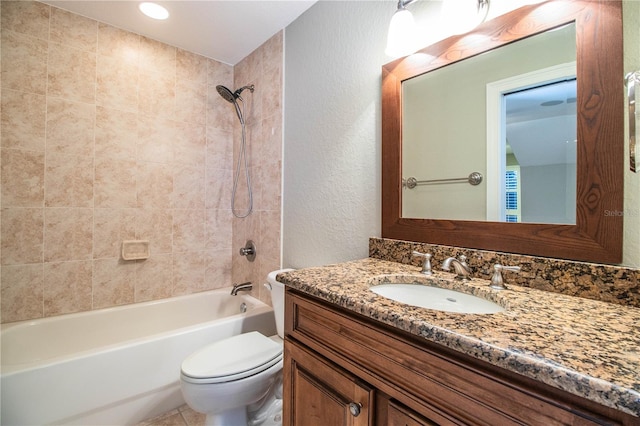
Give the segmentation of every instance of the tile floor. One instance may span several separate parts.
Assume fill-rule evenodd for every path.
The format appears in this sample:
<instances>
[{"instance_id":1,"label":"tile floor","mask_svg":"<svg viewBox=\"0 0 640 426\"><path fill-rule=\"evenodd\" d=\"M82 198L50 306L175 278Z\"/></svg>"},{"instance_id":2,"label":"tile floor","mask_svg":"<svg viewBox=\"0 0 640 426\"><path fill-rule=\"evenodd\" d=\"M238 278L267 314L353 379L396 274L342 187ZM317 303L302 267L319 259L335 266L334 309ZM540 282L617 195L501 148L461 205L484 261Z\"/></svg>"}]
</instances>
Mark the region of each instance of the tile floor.
<instances>
[{"instance_id":1,"label":"tile floor","mask_svg":"<svg viewBox=\"0 0 640 426\"><path fill-rule=\"evenodd\" d=\"M137 426L203 426L205 422L205 415L194 411L187 405L184 405L176 409L170 411L157 417L147 420L138 424Z\"/></svg>"}]
</instances>

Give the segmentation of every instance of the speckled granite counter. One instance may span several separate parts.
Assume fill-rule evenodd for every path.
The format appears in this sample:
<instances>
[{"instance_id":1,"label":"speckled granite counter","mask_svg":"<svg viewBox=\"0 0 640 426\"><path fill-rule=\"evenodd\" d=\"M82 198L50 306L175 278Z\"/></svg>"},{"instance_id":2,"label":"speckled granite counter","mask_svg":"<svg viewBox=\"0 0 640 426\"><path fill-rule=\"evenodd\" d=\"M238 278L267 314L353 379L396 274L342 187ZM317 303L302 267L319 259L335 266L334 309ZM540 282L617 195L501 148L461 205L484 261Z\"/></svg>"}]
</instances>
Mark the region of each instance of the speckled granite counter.
<instances>
[{"instance_id":1,"label":"speckled granite counter","mask_svg":"<svg viewBox=\"0 0 640 426\"><path fill-rule=\"evenodd\" d=\"M400 304L371 292L368 288L375 283L407 281L396 276L412 275L419 283L429 283L428 278L420 275L419 267L369 258L362 260L306 269L280 274L278 279L291 287L357 313L501 367L593 401L640 417L640 309L580 298L523 287L509 286L508 290L497 291L488 288L488 281L473 279L466 284L452 280L453 274L437 271L430 282L439 286L474 294L496 302L507 309L503 312L489 315L448 313Z\"/></svg>"}]
</instances>

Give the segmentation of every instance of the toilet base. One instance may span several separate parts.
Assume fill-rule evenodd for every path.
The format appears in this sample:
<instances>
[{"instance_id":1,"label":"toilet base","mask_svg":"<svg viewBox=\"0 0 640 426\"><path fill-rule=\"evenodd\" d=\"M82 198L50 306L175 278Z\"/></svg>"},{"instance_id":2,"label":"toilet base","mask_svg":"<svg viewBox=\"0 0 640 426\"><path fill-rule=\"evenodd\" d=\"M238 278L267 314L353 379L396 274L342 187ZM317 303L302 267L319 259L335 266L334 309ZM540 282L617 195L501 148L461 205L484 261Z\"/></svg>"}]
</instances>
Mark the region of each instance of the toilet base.
<instances>
[{"instance_id":1,"label":"toilet base","mask_svg":"<svg viewBox=\"0 0 640 426\"><path fill-rule=\"evenodd\" d=\"M245 407L240 407L235 409L229 410L221 413L215 414L208 414L205 419L205 426L228 426L247 425L247 415Z\"/></svg>"}]
</instances>

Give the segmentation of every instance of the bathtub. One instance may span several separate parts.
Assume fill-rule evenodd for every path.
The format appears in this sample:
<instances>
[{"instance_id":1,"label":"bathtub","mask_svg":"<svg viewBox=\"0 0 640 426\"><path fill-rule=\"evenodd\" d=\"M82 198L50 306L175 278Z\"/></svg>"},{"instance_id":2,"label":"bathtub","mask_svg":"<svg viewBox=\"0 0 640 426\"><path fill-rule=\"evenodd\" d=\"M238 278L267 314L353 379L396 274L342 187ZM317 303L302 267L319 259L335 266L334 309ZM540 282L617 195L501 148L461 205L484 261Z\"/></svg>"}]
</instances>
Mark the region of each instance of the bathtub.
<instances>
[{"instance_id":1,"label":"bathtub","mask_svg":"<svg viewBox=\"0 0 640 426\"><path fill-rule=\"evenodd\" d=\"M115 425L134 424L183 405L179 382L181 362L192 352L211 342L247 331L258 331L268 336L276 334L273 309L259 300L247 295L230 296L230 287L181 297L4 325L0 334L1 354L0 384L1 388L0 422L3 426L52 424Z\"/></svg>"}]
</instances>

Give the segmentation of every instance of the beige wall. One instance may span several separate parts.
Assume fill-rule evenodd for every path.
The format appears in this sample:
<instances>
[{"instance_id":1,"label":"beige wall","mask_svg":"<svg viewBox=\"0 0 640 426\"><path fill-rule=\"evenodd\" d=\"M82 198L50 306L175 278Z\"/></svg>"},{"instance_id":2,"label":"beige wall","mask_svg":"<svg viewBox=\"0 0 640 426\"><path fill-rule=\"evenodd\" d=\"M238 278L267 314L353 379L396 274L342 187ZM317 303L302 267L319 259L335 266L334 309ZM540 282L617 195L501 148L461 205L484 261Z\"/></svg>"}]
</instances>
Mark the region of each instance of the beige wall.
<instances>
[{"instance_id":1,"label":"beige wall","mask_svg":"<svg viewBox=\"0 0 640 426\"><path fill-rule=\"evenodd\" d=\"M245 219L233 218L233 280L238 283L248 281L254 282L253 294L270 304L270 298L263 286L268 272L281 268L281 181L282 137L283 33L280 32L240 62L234 68L235 87L240 87L250 84L256 85L253 95L246 91L241 95L246 102L247 151L253 192L253 213ZM247 239L255 242L257 254L255 261L251 262L239 255L239 248L244 247ZM247 204L247 192L241 178L235 206L242 211ZM234 140L234 169L238 159L241 135L241 128L236 117Z\"/></svg>"},{"instance_id":2,"label":"beige wall","mask_svg":"<svg viewBox=\"0 0 640 426\"><path fill-rule=\"evenodd\" d=\"M1 138L2 176L1 207L1 322L7 322L101 308L186 294L231 285L232 277L233 222L230 207L234 139L238 139L234 107L216 94L215 85L234 86L234 67L40 3L2 1L2 129ZM268 80L282 77L262 73L262 62L273 54L281 64L282 38L280 34L251 56L250 66L243 66L260 76L259 86L271 87ZM281 125L271 104L264 118L258 107L266 93L260 90L249 122L257 121L251 139L266 120L272 130L270 147L280 144ZM152 255L145 261L121 261L120 246L124 239L149 239ZM265 151L259 154L278 156L255 164L255 172L266 174L267 166L279 166L280 150ZM279 262L279 242L277 238L268 248L275 265ZM279 201L268 205L272 216L279 215ZM268 93L280 105L280 92ZM279 220L265 234L279 230ZM246 222L260 222L255 214Z\"/></svg>"}]
</instances>

